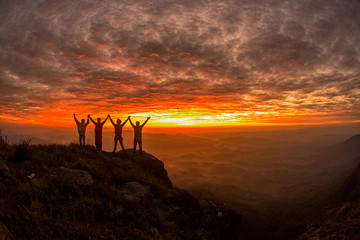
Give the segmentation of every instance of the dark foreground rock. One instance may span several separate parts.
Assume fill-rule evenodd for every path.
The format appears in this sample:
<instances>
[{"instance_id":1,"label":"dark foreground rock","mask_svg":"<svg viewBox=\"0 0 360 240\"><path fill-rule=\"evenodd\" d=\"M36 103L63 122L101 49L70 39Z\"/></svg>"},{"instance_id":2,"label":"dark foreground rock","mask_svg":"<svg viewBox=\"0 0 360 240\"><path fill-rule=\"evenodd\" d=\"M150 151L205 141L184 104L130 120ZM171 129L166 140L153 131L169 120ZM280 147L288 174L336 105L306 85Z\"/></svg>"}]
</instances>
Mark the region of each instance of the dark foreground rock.
<instances>
[{"instance_id":1,"label":"dark foreground rock","mask_svg":"<svg viewBox=\"0 0 360 240\"><path fill-rule=\"evenodd\" d=\"M87 171L76 169L69 169L62 166L55 168L51 171L51 174L55 175L57 177L61 178L61 180L68 184L75 184L83 186L85 186L93 184L93 179L89 172Z\"/></svg>"},{"instance_id":2,"label":"dark foreground rock","mask_svg":"<svg viewBox=\"0 0 360 240\"><path fill-rule=\"evenodd\" d=\"M143 185L137 182L129 182L119 187L119 192L121 196L125 201L133 203L146 204L148 204L152 202L153 197L149 187Z\"/></svg>"},{"instance_id":3,"label":"dark foreground rock","mask_svg":"<svg viewBox=\"0 0 360 240\"><path fill-rule=\"evenodd\" d=\"M350 202L346 203L341 206L325 208L322 213L318 215L316 219L309 225L307 231L300 236L298 240L318 239L337 240L360 240L360 201L356 202Z\"/></svg>"},{"instance_id":4,"label":"dark foreground rock","mask_svg":"<svg viewBox=\"0 0 360 240\"><path fill-rule=\"evenodd\" d=\"M238 213L222 204L207 200L199 200L195 198L186 191L179 189L171 189L163 198L154 203L156 211L159 217L171 222L176 222L179 226L184 227L196 226L206 231L211 239L238 239L239 228L243 217Z\"/></svg>"},{"instance_id":5,"label":"dark foreground rock","mask_svg":"<svg viewBox=\"0 0 360 240\"><path fill-rule=\"evenodd\" d=\"M145 152L141 153L143 154L130 154L127 156L139 166L157 178L161 180L164 185L169 188L172 188L172 183L170 179L164 166L164 163L155 157ZM127 152L131 152L129 149Z\"/></svg>"},{"instance_id":6,"label":"dark foreground rock","mask_svg":"<svg viewBox=\"0 0 360 240\"><path fill-rule=\"evenodd\" d=\"M200 200L200 206L202 207L203 213L202 222L205 228L210 231L212 236L216 236L220 237L224 239L237 239L239 232L239 227L242 220L242 216L238 213L230 208L221 203L217 203L207 200Z\"/></svg>"}]
</instances>

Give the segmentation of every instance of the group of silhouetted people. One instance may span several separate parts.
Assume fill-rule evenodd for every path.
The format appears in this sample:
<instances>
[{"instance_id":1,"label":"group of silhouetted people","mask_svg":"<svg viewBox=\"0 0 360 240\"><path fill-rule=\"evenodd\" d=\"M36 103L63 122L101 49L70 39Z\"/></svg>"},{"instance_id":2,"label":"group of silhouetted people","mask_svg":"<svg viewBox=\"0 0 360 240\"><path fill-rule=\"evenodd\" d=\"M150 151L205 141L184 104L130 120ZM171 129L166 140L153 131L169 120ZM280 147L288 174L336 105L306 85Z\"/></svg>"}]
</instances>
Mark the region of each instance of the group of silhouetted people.
<instances>
[{"instance_id":1,"label":"group of silhouetted people","mask_svg":"<svg viewBox=\"0 0 360 240\"><path fill-rule=\"evenodd\" d=\"M102 132L103 126L107 120L109 118L114 127L115 132L114 143L114 147L113 152L115 152L117 147L117 142L119 142L124 153L126 153L123 143L122 132L123 126L127 123L128 119L134 130L134 144L133 151L135 154L137 145L139 145L140 155L142 152L142 129L151 117L148 117L144 123L140 125L140 121L136 121L135 126L133 123L130 116L123 122L118 118L115 124L109 114L108 115L105 120L101 122L101 118L97 118L96 122L91 118L90 113L87 117L87 121L85 123L85 119L81 119L81 122L79 122L74 113L73 115L75 121L77 125L79 136L79 142L81 147L85 146L85 134L87 125L89 124L89 119L95 126L95 145L97 151L102 151Z\"/></svg>"}]
</instances>

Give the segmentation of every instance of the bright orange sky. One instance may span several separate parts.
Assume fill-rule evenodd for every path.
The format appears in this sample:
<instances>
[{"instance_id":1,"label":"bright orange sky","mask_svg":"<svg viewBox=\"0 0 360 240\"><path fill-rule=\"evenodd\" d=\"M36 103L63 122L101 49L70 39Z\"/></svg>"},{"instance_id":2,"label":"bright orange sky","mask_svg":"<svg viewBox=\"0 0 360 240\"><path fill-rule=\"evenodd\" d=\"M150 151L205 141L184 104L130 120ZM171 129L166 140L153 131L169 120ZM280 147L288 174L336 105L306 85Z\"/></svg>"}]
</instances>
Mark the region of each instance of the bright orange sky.
<instances>
[{"instance_id":1,"label":"bright orange sky","mask_svg":"<svg viewBox=\"0 0 360 240\"><path fill-rule=\"evenodd\" d=\"M79 120L88 114L103 118L109 113L115 118L125 119L129 114L136 120L142 121L151 115L150 127L188 126L294 125L300 124L350 123L360 121L360 28L359 5L355 1L344 4L308 4L304 2L268 4L257 2L218 1L214 2L192 1L174 1L167 3L153 0L141 2L97 1L93 2L77 1L73 3L30 1L1 3L0 13L4 20L0 27L1 34L0 39L0 121L4 122L59 126L73 126L72 113L77 113Z\"/></svg>"}]
</instances>

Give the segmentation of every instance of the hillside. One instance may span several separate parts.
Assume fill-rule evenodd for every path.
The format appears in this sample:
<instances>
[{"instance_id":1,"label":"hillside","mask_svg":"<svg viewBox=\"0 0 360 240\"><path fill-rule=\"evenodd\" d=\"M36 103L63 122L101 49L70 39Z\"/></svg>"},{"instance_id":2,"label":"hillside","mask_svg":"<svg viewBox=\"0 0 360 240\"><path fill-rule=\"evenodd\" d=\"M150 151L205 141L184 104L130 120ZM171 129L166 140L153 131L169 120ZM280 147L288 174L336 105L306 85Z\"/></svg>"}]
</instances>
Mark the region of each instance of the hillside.
<instances>
[{"instance_id":1,"label":"hillside","mask_svg":"<svg viewBox=\"0 0 360 240\"><path fill-rule=\"evenodd\" d=\"M83 149L73 144L68 146L60 145L31 145L24 142L16 145L1 144L0 152L0 238L11 239L168 239L237 239L239 226L241 222L241 215L222 204L213 201L196 199L186 191L173 187L162 162L150 154L136 155L130 153L126 156L122 153L97 153L93 147L87 146Z\"/></svg>"},{"instance_id":2,"label":"hillside","mask_svg":"<svg viewBox=\"0 0 360 240\"><path fill-rule=\"evenodd\" d=\"M333 197L333 201L325 208L321 210L319 214L316 215L308 225L306 232L301 235L297 240L316 239L360 239L360 157L353 158L358 164L349 176L345 180L342 185ZM360 146L360 135L355 135L343 143L337 145L336 147L345 149L347 154L350 155L354 150L359 152Z\"/></svg>"},{"instance_id":3,"label":"hillside","mask_svg":"<svg viewBox=\"0 0 360 240\"><path fill-rule=\"evenodd\" d=\"M301 235L297 240L316 239L360 239L360 164L346 180L337 194L333 203L329 205L313 218L311 222L308 224L306 232ZM357 160L360 162L360 158Z\"/></svg>"}]
</instances>

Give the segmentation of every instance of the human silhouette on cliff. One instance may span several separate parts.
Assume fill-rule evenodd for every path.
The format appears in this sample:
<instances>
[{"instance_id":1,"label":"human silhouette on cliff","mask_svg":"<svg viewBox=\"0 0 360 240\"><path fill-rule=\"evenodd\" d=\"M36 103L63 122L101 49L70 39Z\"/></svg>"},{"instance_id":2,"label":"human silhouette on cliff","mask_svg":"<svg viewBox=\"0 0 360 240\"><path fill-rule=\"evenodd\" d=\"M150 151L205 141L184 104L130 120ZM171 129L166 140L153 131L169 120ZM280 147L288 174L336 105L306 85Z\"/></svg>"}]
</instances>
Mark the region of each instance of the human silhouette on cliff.
<instances>
[{"instance_id":1,"label":"human silhouette on cliff","mask_svg":"<svg viewBox=\"0 0 360 240\"><path fill-rule=\"evenodd\" d=\"M139 145L140 154L142 154L142 129L148 121L150 118L149 116L141 126L139 121L136 121L136 125L133 124L131 120L130 115L128 118L130 122L130 123L134 129L134 142L133 153L136 153L136 147L138 143Z\"/></svg>"},{"instance_id":2,"label":"human silhouette on cliff","mask_svg":"<svg viewBox=\"0 0 360 240\"><path fill-rule=\"evenodd\" d=\"M129 119L130 115L121 125L121 120L117 118L116 125L113 121L110 115L108 113L108 116L111 122L114 127L115 132L114 143L114 147L113 152L115 152L117 147L117 142L119 141L121 147L124 153L126 154L126 152L124 148L122 134L122 129L125 124L126 124Z\"/></svg>"},{"instance_id":3,"label":"human silhouette on cliff","mask_svg":"<svg viewBox=\"0 0 360 240\"><path fill-rule=\"evenodd\" d=\"M88 116L92 122L95 126L95 131L94 129L95 135L95 140L96 150L98 151L102 151L102 134L103 126L107 120L109 116L109 114L103 122L101 122L101 118L97 118L97 122L96 122L91 118L90 113Z\"/></svg>"},{"instance_id":4,"label":"human silhouette on cliff","mask_svg":"<svg viewBox=\"0 0 360 240\"><path fill-rule=\"evenodd\" d=\"M89 123L89 115L87 118L87 122L85 122L85 119L81 119L81 122L78 121L76 117L75 112L73 115L75 122L76 122L79 136L79 143L81 147L84 147L85 145L85 136L86 128Z\"/></svg>"}]
</instances>

